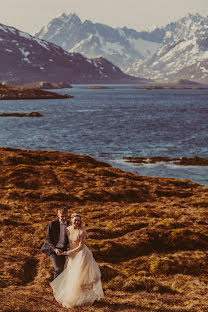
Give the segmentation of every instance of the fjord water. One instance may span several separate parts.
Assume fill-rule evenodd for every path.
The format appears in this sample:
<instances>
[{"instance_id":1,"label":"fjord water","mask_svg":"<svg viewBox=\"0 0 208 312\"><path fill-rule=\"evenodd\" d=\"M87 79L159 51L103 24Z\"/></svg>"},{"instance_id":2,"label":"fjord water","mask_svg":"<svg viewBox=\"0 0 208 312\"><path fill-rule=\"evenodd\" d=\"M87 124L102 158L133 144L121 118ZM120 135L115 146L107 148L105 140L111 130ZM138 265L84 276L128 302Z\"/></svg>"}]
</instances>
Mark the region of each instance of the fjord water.
<instances>
[{"instance_id":1,"label":"fjord water","mask_svg":"<svg viewBox=\"0 0 208 312\"><path fill-rule=\"evenodd\" d=\"M179 166L169 163L159 163L152 165L137 165L125 162L122 157L133 156L149 157L153 156L185 157L208 157L208 90L142 90L134 89L139 85L108 85L109 89L90 89L85 85L74 85L72 89L55 90L60 93L67 93L73 95L74 99L50 100L34 100L0 101L0 113L17 112L28 112L37 111L45 116L41 118L0 118L1 129L0 140L0 147L6 146L16 148L39 150L56 150L89 155L95 158L109 163L122 169L143 175L165 177L172 177L191 180L201 184L208 185L208 168L196 166Z\"/></svg>"}]
</instances>

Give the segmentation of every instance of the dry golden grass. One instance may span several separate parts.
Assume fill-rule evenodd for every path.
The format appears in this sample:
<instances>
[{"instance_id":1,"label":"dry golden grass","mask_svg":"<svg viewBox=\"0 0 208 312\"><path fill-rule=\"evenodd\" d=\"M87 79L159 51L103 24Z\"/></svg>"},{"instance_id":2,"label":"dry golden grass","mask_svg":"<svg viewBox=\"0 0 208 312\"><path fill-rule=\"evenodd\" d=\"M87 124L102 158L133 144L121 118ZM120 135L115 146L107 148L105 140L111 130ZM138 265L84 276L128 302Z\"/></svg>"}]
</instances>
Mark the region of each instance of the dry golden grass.
<instances>
[{"instance_id":1,"label":"dry golden grass","mask_svg":"<svg viewBox=\"0 0 208 312\"><path fill-rule=\"evenodd\" d=\"M87 242L101 268L105 297L91 307L75 308L70 311L103 312L113 311L170 312L199 312L208 311L208 241L207 202L208 188L189 181L163 178L149 178L124 172L89 157L50 151L35 151L0 148L0 172L1 218L0 237L1 251L0 282L1 290L0 297L1 312L25 312L29 311L46 312L67 311L54 300L49 283L54 275L50 259L40 252L40 247L44 241L48 222L56 217L56 208L64 206L69 207L69 213L76 211L81 212L89 236Z\"/></svg>"}]
</instances>

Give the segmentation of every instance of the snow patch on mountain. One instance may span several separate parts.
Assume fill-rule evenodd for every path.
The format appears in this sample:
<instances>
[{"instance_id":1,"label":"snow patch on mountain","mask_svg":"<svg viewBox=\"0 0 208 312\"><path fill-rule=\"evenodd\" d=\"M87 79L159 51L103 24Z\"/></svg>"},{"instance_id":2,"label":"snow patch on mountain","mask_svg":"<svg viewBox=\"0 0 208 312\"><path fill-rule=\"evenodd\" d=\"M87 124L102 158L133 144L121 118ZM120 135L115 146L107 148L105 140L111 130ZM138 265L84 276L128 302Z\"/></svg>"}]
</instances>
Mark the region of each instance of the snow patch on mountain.
<instances>
[{"instance_id":1,"label":"snow patch on mountain","mask_svg":"<svg viewBox=\"0 0 208 312\"><path fill-rule=\"evenodd\" d=\"M30 52L29 51L25 51L25 49L23 48L19 48L19 49L22 53L24 57L23 60L28 63L33 63L28 59L28 55L30 55Z\"/></svg>"},{"instance_id":2,"label":"snow patch on mountain","mask_svg":"<svg viewBox=\"0 0 208 312\"><path fill-rule=\"evenodd\" d=\"M122 45L117 42L113 42L105 41L104 38L98 35L97 37L98 37L100 42L102 46L102 49L106 55L109 54L121 54L122 56L123 52L123 48Z\"/></svg>"},{"instance_id":3,"label":"snow patch on mountain","mask_svg":"<svg viewBox=\"0 0 208 312\"><path fill-rule=\"evenodd\" d=\"M154 54L158 49L161 45L160 43L149 41L144 40L139 38L140 39L135 39L131 38L127 40L131 43L129 44L132 45L135 50L139 51L144 58L148 57Z\"/></svg>"}]
</instances>

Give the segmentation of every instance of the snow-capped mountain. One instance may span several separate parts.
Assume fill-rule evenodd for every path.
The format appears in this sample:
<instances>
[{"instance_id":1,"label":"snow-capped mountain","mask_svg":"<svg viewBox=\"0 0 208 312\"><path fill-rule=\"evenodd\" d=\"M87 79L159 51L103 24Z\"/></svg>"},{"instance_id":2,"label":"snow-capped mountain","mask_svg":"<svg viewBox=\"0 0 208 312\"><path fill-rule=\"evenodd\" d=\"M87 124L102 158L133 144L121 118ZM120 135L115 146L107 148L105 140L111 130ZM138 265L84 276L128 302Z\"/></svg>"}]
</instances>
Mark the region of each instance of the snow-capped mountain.
<instances>
[{"instance_id":1,"label":"snow-capped mountain","mask_svg":"<svg viewBox=\"0 0 208 312\"><path fill-rule=\"evenodd\" d=\"M177 79L182 77L187 79L196 80L201 82L208 83L208 17L203 17L198 14L194 15L190 14L176 22L168 25L164 28L164 37L162 46L152 56L147 58L143 61L140 60L134 63L126 72L130 74L137 75L139 72L143 77L155 79L164 79L168 80Z\"/></svg>"},{"instance_id":2,"label":"snow-capped mountain","mask_svg":"<svg viewBox=\"0 0 208 312\"><path fill-rule=\"evenodd\" d=\"M88 20L82 22L76 14L72 14L66 15L65 13L54 19L46 26L41 29L36 35L38 37L61 46L65 50L71 52L78 52L88 57L92 58L102 56L123 69L127 68L134 62L138 60L143 60L153 54L161 45L164 35L163 30L157 29L150 32L145 31L143 32L138 32L134 30L126 28L113 28L103 24L93 23Z\"/></svg>"},{"instance_id":3,"label":"snow-capped mountain","mask_svg":"<svg viewBox=\"0 0 208 312\"><path fill-rule=\"evenodd\" d=\"M207 34L208 28L208 17L203 17L197 13L198 14L192 15L194 14L189 14L186 16L176 21L169 24L165 27L163 28L165 33L164 38L164 43L168 43L174 41L176 42L182 40L188 40L192 39L196 37L200 37Z\"/></svg>"},{"instance_id":4,"label":"snow-capped mountain","mask_svg":"<svg viewBox=\"0 0 208 312\"><path fill-rule=\"evenodd\" d=\"M78 52L88 57L103 56L121 68L129 74L152 79L168 80L184 78L208 83L208 74L207 70L208 54L208 17L203 17L198 14L193 15L189 14L175 22L170 23L167 26L148 31L139 32L135 30L126 28L113 28L102 24L94 23L87 20L82 22L76 14L62 15L54 19L46 26L42 28L36 36L59 45L64 49L70 52Z\"/></svg>"},{"instance_id":5,"label":"snow-capped mountain","mask_svg":"<svg viewBox=\"0 0 208 312\"><path fill-rule=\"evenodd\" d=\"M0 81L6 81L14 84L41 81L56 82L65 81L69 83L96 83L127 82L134 81L136 77L131 77L123 73L119 68L103 58L91 59L85 57L78 53L69 53L65 51L59 46L32 36L15 28L0 24Z\"/></svg>"}]
</instances>

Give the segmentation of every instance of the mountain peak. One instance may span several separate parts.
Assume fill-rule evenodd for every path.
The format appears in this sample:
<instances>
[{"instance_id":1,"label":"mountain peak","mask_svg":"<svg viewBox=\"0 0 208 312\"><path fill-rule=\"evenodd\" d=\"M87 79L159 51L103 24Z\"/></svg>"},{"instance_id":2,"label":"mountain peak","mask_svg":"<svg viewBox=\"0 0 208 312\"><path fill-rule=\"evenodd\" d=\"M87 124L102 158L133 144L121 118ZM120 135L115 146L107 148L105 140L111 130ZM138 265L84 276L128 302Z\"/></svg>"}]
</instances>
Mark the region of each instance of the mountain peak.
<instances>
[{"instance_id":1,"label":"mountain peak","mask_svg":"<svg viewBox=\"0 0 208 312\"><path fill-rule=\"evenodd\" d=\"M66 13L63 12L60 16L56 17L58 18L61 17L59 18L65 19L67 17Z\"/></svg>"},{"instance_id":2,"label":"mountain peak","mask_svg":"<svg viewBox=\"0 0 208 312\"><path fill-rule=\"evenodd\" d=\"M82 23L80 18L79 17L76 13L71 13L67 16L66 14L67 20L68 23L70 20L70 23Z\"/></svg>"},{"instance_id":3,"label":"mountain peak","mask_svg":"<svg viewBox=\"0 0 208 312\"><path fill-rule=\"evenodd\" d=\"M198 12L196 13L189 13L188 12L187 17L192 18L203 18Z\"/></svg>"},{"instance_id":4,"label":"mountain peak","mask_svg":"<svg viewBox=\"0 0 208 312\"><path fill-rule=\"evenodd\" d=\"M60 15L59 15L48 24L55 22L54 21L58 22L56 21L58 21L59 25L61 23L65 24L66 23L71 23L73 24L82 23L80 19L76 13L69 13L68 15L64 12Z\"/></svg>"},{"instance_id":5,"label":"mountain peak","mask_svg":"<svg viewBox=\"0 0 208 312\"><path fill-rule=\"evenodd\" d=\"M176 23L198 23L203 22L205 21L206 17L204 17L198 13L188 13L188 14L177 20Z\"/></svg>"}]
</instances>

